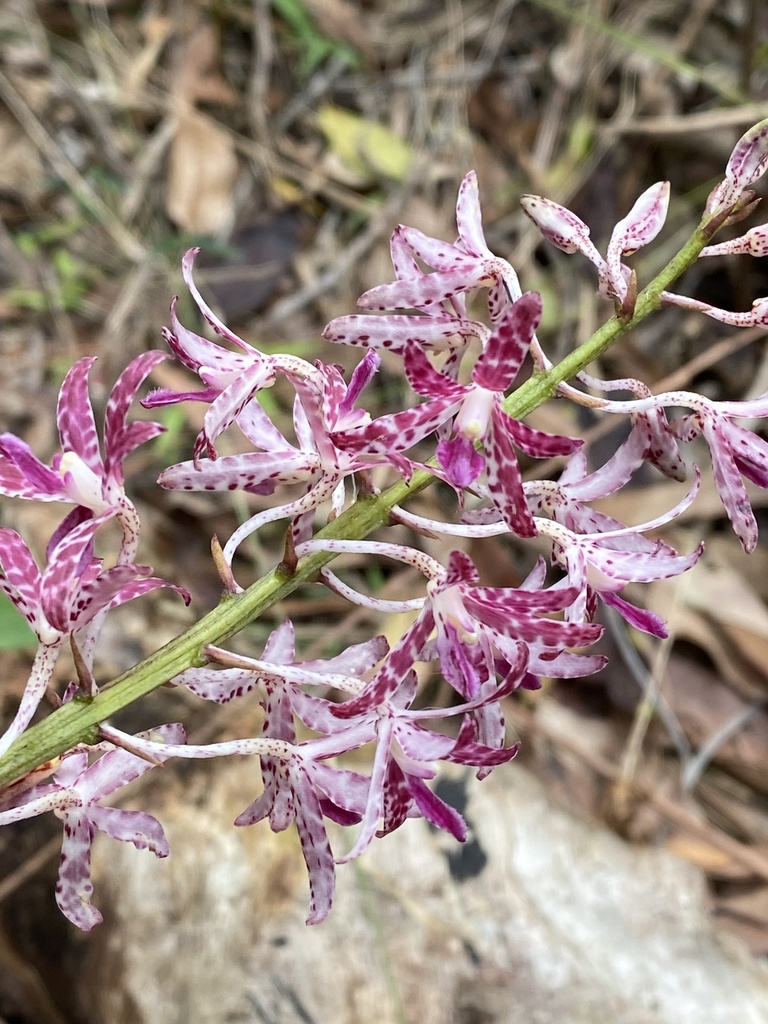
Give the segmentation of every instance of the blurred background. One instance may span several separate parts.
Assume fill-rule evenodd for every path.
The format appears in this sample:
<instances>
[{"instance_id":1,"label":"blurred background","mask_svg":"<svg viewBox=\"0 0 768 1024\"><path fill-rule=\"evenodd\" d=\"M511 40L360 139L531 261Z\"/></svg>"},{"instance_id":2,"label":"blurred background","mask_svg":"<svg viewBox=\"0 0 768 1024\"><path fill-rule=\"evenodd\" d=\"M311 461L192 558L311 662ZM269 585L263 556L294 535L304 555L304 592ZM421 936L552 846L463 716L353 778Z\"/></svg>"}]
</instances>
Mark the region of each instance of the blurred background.
<instances>
[{"instance_id":1,"label":"blurred background","mask_svg":"<svg viewBox=\"0 0 768 1024\"><path fill-rule=\"evenodd\" d=\"M544 297L543 343L553 360L569 352L609 316L590 264L546 245L518 207L520 193L536 192L569 207L588 223L599 249L642 190L660 179L671 181L670 217L659 239L632 261L642 286L689 236L738 136L768 113L768 8L757 0L446 0L5 0L0 9L0 430L16 432L46 460L56 448L55 395L67 369L79 356L97 355L92 397L98 410L129 359L158 346L174 293L186 325L204 330L180 278L180 257L192 244L202 247L195 281L229 326L255 345L354 366L359 355L319 339L326 321L353 310L359 293L393 277L386 243L397 222L452 240L457 187L469 168L477 169L488 244ZM768 551L744 558L710 483L698 501L665 537L684 552L706 539L708 551L692 575L638 594L669 620L670 639L658 645L607 618L608 669L586 680L555 682L507 701L510 738L523 738L523 753L482 785L447 773L442 794L464 812L474 831L462 852L412 822L357 865L341 868L338 905L329 924L306 932L304 874L294 836L228 827L259 789L253 765L171 767L127 799L159 814L174 848L167 864L108 841L95 852L96 901L107 921L91 936L75 935L53 904L59 824L46 821L0 830L0 1019L9 1024L325 1021L338 1024L541 1022L644 1024L768 1020L768 713ZM224 539L262 500L159 491L154 482L163 466L188 458L205 407L189 405L160 411L168 432L132 457L130 486L144 517L142 561L194 593L190 611L164 595L122 608L108 623L99 666L106 683L217 604L220 587L208 553L212 533ZM765 337L671 308L651 318L592 369L605 377L638 376L655 389L694 388L713 398L740 399L768 392ZM239 649L256 654L275 623L293 617L304 657L317 657L378 631L398 629L317 589L296 595L243 633ZM198 742L242 735L261 713L258 704L212 710L175 691L162 691L119 720L129 730L180 717ZM759 260L706 260L689 271L677 290L733 310L768 292L768 274ZM600 507L625 522L641 522L676 504L681 487L649 471ZM10 608L0 607L1 717L11 717L33 654ZM607 459L623 435L557 402L531 418L541 428L586 436L593 466ZM487 583L516 586L530 566L531 552L504 539L468 545ZM3 501L2 518L41 553L61 510ZM279 523L245 547L237 569L245 583L276 563L283 545ZM411 573L349 559L346 571L397 599L416 593ZM398 363L384 358L375 401L389 410L410 399ZM189 390L187 372L168 361L153 374L154 385ZM414 510L437 515L449 496L434 488L414 502ZM289 423L291 394L275 388L269 412ZM754 492L756 515L765 529L766 494Z\"/></svg>"}]
</instances>

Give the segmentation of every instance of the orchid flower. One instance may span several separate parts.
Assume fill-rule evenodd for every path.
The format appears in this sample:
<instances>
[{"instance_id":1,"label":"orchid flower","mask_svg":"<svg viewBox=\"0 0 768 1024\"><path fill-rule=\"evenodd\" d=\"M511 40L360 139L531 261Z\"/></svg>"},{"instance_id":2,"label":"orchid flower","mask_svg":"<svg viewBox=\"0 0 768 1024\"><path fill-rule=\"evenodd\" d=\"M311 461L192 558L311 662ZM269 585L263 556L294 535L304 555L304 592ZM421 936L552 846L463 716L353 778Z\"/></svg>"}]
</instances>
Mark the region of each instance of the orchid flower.
<instances>
[{"instance_id":1,"label":"orchid flower","mask_svg":"<svg viewBox=\"0 0 768 1024\"><path fill-rule=\"evenodd\" d=\"M431 315L454 311L462 318L464 311L463 294L479 287L488 287L489 315L494 323L503 315L510 301L516 300L521 293L517 276L508 262L494 255L487 246L483 232L476 172L472 171L467 174L460 187L456 210L456 218L459 237L454 245L430 237L415 229L400 225L393 236L392 251L398 281L369 289L358 301L358 305L369 310L416 309ZM416 259L435 269L433 273L423 273Z\"/></svg>"},{"instance_id":2,"label":"orchid flower","mask_svg":"<svg viewBox=\"0 0 768 1024\"><path fill-rule=\"evenodd\" d=\"M682 407L692 411L669 424L670 435L684 442L689 442L701 434L709 445L716 488L732 526L746 553L753 551L759 538L757 524L742 477L761 487L768 487L768 442L733 421L740 418L768 418L768 392L752 400L737 402L716 402L694 392L672 391L628 401L613 401L591 398L589 402L604 411L631 415L646 414L656 409Z\"/></svg>"},{"instance_id":3,"label":"orchid flower","mask_svg":"<svg viewBox=\"0 0 768 1024\"><path fill-rule=\"evenodd\" d=\"M53 775L53 782L33 787L22 795L22 802L6 808L0 804L0 825L22 820L50 811L63 820L64 830L55 900L64 916L82 930L88 931L102 921L102 916L92 904L93 885L90 878L91 847L96 831L100 831L119 841L130 842L138 849L148 849L161 858L168 856L169 846L161 824L146 812L105 806L101 801L148 771L154 763L125 750L112 748L90 764L87 752L75 752L64 757ZM184 743L185 735L181 724L159 726L150 732L139 735L169 743ZM159 762L166 758L159 752L154 759Z\"/></svg>"},{"instance_id":4,"label":"orchid flower","mask_svg":"<svg viewBox=\"0 0 768 1024\"><path fill-rule=\"evenodd\" d=\"M589 534L578 534L556 521L537 520L539 535L548 537L553 543L553 561L566 570L563 588L577 588L579 594L566 612L566 621L582 622L591 618L589 610L591 594L596 594L607 604L613 606L632 626L664 638L667 634L663 624L653 613L639 610L617 595L629 582L648 582L680 575L696 563L704 550L702 544L689 555L679 555L663 541L649 542L642 534L662 526L682 513L692 502L699 488L700 479L697 473L693 486L675 507L656 519L635 527L621 527Z\"/></svg>"},{"instance_id":5,"label":"orchid flower","mask_svg":"<svg viewBox=\"0 0 768 1024\"><path fill-rule=\"evenodd\" d=\"M87 667L91 667L95 637L87 635L87 625L104 612L160 587L170 587L182 595L187 604L190 599L187 592L161 579L150 576L151 568L124 563L107 569L91 555L93 535L98 527L112 515L107 511L74 527L49 549L46 568L41 572L23 539L12 529L0 527L0 591L4 592L23 615L38 638L39 644L34 664L15 717L0 739L0 754L4 753L28 725L50 682L59 651L65 639L84 629L86 634L81 652Z\"/></svg>"},{"instance_id":6,"label":"orchid flower","mask_svg":"<svg viewBox=\"0 0 768 1024\"><path fill-rule=\"evenodd\" d=\"M336 541L331 539L306 542L297 548L298 557L315 549L339 552L376 553L399 559L420 569L428 577L426 598L415 620L389 652L382 664L359 694L332 710L340 717L349 718L387 701L405 684L416 661L422 660L431 634L436 630L434 646L444 678L464 697L475 698L489 679L495 679L495 658L504 657L509 664L517 664L519 644L533 644L551 648L588 646L601 636L601 628L592 624L565 623L540 616L567 608L578 596L578 588L538 591L480 587L476 569L467 555L454 550L446 570L435 559L405 546L369 541ZM515 683L522 682L524 667ZM375 600L368 599L367 606L374 606Z\"/></svg>"},{"instance_id":7,"label":"orchid flower","mask_svg":"<svg viewBox=\"0 0 768 1024\"><path fill-rule=\"evenodd\" d=\"M171 303L171 328L164 328L163 335L177 360L199 375L206 387L202 391L174 392L164 389L156 389L141 403L147 408L193 400L209 403L210 407L205 414L203 428L195 442L194 455L196 462L205 451L213 459L216 455L214 441L228 426L241 416L256 392L274 385L278 373L300 378L314 375L313 366L302 359L285 354L268 355L249 345L223 324L203 298L194 282L193 273L195 259L200 250L195 248L187 251L182 261L183 278L201 313L215 333L240 351L229 350L198 335L183 326L176 315L177 297Z\"/></svg>"},{"instance_id":8,"label":"orchid flower","mask_svg":"<svg viewBox=\"0 0 768 1024\"><path fill-rule=\"evenodd\" d=\"M307 669L308 662L297 666L251 659L208 647L208 656L223 664L241 666L243 672L251 671L272 693L281 692L283 713L289 709L309 728L326 737L301 744L303 754L311 753L316 762L376 741L377 746L370 783L366 780L367 795L363 828L353 851L336 861L340 864L358 855L370 841L382 817L382 835L399 826L405 818L422 815L437 827L445 828L462 842L467 832L461 817L427 789L423 779L433 778L436 769L425 762L448 760L487 769L507 761L517 752L517 745L503 750L503 740L492 748L474 742L475 728L467 719L457 739L432 732L419 724L419 720L479 712L485 705L496 703L513 690L525 666L525 657L521 646L514 671L511 666L503 685L468 703L453 708L415 711L409 708L417 689L413 672L393 700L357 716L351 721L342 720L333 714L334 705L326 699L302 692L299 686L331 686L343 692L359 693L364 687L357 675L350 677L336 671L329 674L326 662ZM259 810L271 792L272 808L277 804L276 779L285 779L285 759L261 757L265 791ZM266 731L290 742L294 741L292 719L276 715L273 703L265 702ZM346 824L351 823L351 793L347 793L343 806ZM350 662L345 655L329 661L335 670ZM322 803L324 813L340 821L338 803L334 813ZM357 655L352 661L358 670L370 659L366 652L363 663ZM360 779L351 780L354 789L359 791ZM277 631L286 637L284 626Z\"/></svg>"},{"instance_id":9,"label":"orchid flower","mask_svg":"<svg viewBox=\"0 0 768 1024\"><path fill-rule=\"evenodd\" d=\"M40 461L25 442L10 434L0 434L0 493L33 500L75 503L76 507L61 527L61 533L90 516L100 517L106 513L119 519L123 533L120 561L130 563L135 555L139 534L139 514L124 492L123 461L139 445L160 434L165 428L157 423L141 421L126 422L127 413L142 383L154 367L167 356L160 352L148 352L136 358L118 378L107 402L104 424L104 455L100 453L99 437L88 389L88 376L95 360L92 356L81 359L69 371L60 389L57 413L58 430L62 452L54 457L50 468Z\"/></svg>"},{"instance_id":10,"label":"orchid flower","mask_svg":"<svg viewBox=\"0 0 768 1024\"><path fill-rule=\"evenodd\" d=\"M293 381L298 395L294 408L294 426L300 448L292 446L269 422L265 430L248 421L248 438L266 450L178 464L162 472L158 482L165 488L211 491L241 489L252 493L269 494L280 484L304 483L307 489L299 498L254 515L236 530L225 545L224 556L228 563L243 540L268 522L307 515L329 498L336 514L344 508L346 479L357 473L364 473L376 464L392 465L407 477L411 475L415 463L400 454L434 431L452 410L451 402L432 406L428 403L371 421L369 414L354 405L379 365L379 356L370 350L355 370L347 387L337 367L318 365L315 378Z\"/></svg>"}]
</instances>

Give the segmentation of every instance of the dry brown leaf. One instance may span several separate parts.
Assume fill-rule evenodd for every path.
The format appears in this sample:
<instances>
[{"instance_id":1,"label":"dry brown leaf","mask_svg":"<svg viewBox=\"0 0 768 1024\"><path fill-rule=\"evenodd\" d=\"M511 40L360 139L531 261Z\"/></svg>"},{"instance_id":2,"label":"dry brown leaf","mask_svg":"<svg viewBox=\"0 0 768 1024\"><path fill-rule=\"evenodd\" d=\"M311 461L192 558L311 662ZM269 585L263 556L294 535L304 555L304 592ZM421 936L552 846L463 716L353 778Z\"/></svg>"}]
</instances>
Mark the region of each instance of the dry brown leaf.
<instances>
[{"instance_id":1,"label":"dry brown leaf","mask_svg":"<svg viewBox=\"0 0 768 1024\"><path fill-rule=\"evenodd\" d=\"M166 210L171 220L184 231L215 235L225 233L231 227L234 217L234 203L233 192L238 172L237 158L232 140L228 133L205 116L189 108L180 113L176 132L170 148L166 189Z\"/></svg>"},{"instance_id":2,"label":"dry brown leaf","mask_svg":"<svg viewBox=\"0 0 768 1024\"><path fill-rule=\"evenodd\" d=\"M218 33L210 23L202 21L189 34L184 44L172 86L172 96L178 101L194 104L198 102L235 103L238 97L221 76L216 67L218 61L219 43Z\"/></svg>"},{"instance_id":3,"label":"dry brown leaf","mask_svg":"<svg viewBox=\"0 0 768 1024\"><path fill-rule=\"evenodd\" d=\"M686 657L673 653L669 661L664 692L667 702L675 714L694 749L699 749L732 723L740 720L749 706L732 690L724 685L716 673ZM761 793L768 792L768 714L762 710L755 710L751 717L735 732L723 738L711 756L712 762Z\"/></svg>"},{"instance_id":4,"label":"dry brown leaf","mask_svg":"<svg viewBox=\"0 0 768 1024\"><path fill-rule=\"evenodd\" d=\"M234 219L234 188L238 173L238 163L232 136L210 118L196 111L194 105L199 101L232 102L234 94L215 69L218 52L218 36L210 24L202 21L189 35L182 49L171 91L177 114L177 128L170 147L166 188L166 209L169 216L179 228L187 232L217 235L228 233Z\"/></svg>"},{"instance_id":5,"label":"dry brown leaf","mask_svg":"<svg viewBox=\"0 0 768 1024\"><path fill-rule=\"evenodd\" d=\"M714 663L723 679L745 697L754 699L764 696L765 683L768 678L768 609L763 601L740 571L735 543L719 551L714 544L712 553L709 548L688 575L689 584L680 595L679 603L674 612L674 636L702 648ZM666 618L672 613L671 604L677 589L665 581L649 585L647 596L648 604Z\"/></svg>"}]
</instances>

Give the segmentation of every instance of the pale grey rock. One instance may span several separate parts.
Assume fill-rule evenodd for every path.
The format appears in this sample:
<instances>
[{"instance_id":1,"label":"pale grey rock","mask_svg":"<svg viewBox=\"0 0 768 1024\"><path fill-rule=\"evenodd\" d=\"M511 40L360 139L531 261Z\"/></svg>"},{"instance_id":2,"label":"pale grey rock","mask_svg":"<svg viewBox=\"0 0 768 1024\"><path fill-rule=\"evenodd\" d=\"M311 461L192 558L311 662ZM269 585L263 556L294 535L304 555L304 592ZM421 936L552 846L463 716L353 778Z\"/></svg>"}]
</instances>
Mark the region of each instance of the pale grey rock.
<instances>
[{"instance_id":1,"label":"pale grey rock","mask_svg":"<svg viewBox=\"0 0 768 1024\"><path fill-rule=\"evenodd\" d=\"M88 976L99 989L90 989L89 1019L95 1024L444 1024L757 1024L768 1020L768 972L733 940L720 934L708 915L703 880L694 869L665 851L629 846L600 825L582 822L554 805L533 775L513 762L482 783L456 770L442 776L454 797L466 791L470 841L463 849L420 822L411 822L373 847L358 863L339 867L335 909L326 924L306 928L306 879L294 834L271 835L265 825L236 830L228 825L254 795L253 764L234 763L213 767L189 799L178 786L155 810L166 826L172 846L171 859L161 862L124 844L101 842L95 862L96 900L109 920L89 939ZM347 838L333 831L337 852Z\"/></svg>"}]
</instances>

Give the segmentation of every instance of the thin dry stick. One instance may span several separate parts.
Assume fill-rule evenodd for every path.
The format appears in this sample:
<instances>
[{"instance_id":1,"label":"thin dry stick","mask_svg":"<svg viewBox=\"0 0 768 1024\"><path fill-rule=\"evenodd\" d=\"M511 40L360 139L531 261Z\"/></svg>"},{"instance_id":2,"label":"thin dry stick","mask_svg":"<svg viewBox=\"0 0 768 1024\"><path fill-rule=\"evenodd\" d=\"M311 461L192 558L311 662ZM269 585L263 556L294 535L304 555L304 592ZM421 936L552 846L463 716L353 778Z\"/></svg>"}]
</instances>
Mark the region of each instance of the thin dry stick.
<instances>
[{"instance_id":1,"label":"thin dry stick","mask_svg":"<svg viewBox=\"0 0 768 1024\"><path fill-rule=\"evenodd\" d=\"M638 702L632 727L626 745L620 773L612 797L614 803L619 811L628 806L645 736L657 709L658 699L675 636L675 623L691 578L687 575L676 580L673 602L669 616L669 636L656 649L643 699Z\"/></svg>"},{"instance_id":2,"label":"thin dry stick","mask_svg":"<svg viewBox=\"0 0 768 1024\"><path fill-rule=\"evenodd\" d=\"M124 255L133 262L143 261L146 257L146 249L134 235L129 232L83 177L69 158L50 135L35 113L7 76L0 71L0 96L17 119L33 143L49 161L80 202L95 216Z\"/></svg>"}]
</instances>

